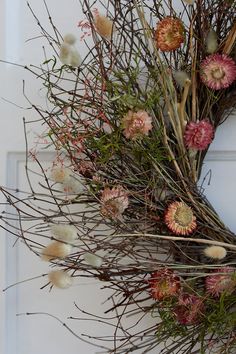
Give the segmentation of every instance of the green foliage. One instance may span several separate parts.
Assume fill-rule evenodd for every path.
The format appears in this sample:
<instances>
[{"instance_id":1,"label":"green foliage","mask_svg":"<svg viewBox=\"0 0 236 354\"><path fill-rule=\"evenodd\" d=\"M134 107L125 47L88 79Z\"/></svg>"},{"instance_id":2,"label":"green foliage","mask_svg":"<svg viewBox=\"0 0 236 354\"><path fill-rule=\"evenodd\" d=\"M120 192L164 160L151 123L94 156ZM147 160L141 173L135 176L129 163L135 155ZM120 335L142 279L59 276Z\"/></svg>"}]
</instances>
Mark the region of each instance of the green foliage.
<instances>
[{"instance_id":1,"label":"green foliage","mask_svg":"<svg viewBox=\"0 0 236 354\"><path fill-rule=\"evenodd\" d=\"M121 134L118 128L116 130L109 134L104 133L100 136L93 137L89 137L86 142L88 148L93 152L97 153L98 157L96 162L103 164L107 163L111 158L113 158L121 152L122 146Z\"/></svg>"},{"instance_id":2,"label":"green foliage","mask_svg":"<svg viewBox=\"0 0 236 354\"><path fill-rule=\"evenodd\" d=\"M207 304L206 302L207 310L205 320L205 322L209 332L216 333L219 335L224 335L236 328L236 295L228 295L224 293L220 297L217 301L214 299L208 299Z\"/></svg>"}]
</instances>

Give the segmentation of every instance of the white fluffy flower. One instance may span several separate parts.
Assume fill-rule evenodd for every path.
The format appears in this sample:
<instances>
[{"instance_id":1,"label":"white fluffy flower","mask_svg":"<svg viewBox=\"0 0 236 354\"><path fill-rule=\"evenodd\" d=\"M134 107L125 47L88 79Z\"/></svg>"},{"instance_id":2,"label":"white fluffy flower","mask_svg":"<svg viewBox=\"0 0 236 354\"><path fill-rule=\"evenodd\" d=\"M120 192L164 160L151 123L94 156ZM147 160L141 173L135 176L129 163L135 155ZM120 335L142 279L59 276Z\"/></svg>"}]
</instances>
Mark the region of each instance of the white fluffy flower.
<instances>
[{"instance_id":1,"label":"white fluffy flower","mask_svg":"<svg viewBox=\"0 0 236 354\"><path fill-rule=\"evenodd\" d=\"M76 38L73 34L69 33L65 35L63 39L65 43L69 44L70 45L74 45L77 39Z\"/></svg>"},{"instance_id":2,"label":"white fluffy flower","mask_svg":"<svg viewBox=\"0 0 236 354\"><path fill-rule=\"evenodd\" d=\"M184 71L175 71L173 74L175 80L178 85L182 88L183 88L188 80L190 80L189 77L189 75Z\"/></svg>"},{"instance_id":3,"label":"white fluffy flower","mask_svg":"<svg viewBox=\"0 0 236 354\"><path fill-rule=\"evenodd\" d=\"M60 167L56 167L52 169L51 174L51 178L54 182L61 183L65 182L66 180L70 178L71 172L68 168Z\"/></svg>"},{"instance_id":4,"label":"white fluffy flower","mask_svg":"<svg viewBox=\"0 0 236 354\"><path fill-rule=\"evenodd\" d=\"M56 224L58 225L52 225L51 227L51 231L54 237L59 240L67 242L71 242L75 240L77 237L77 229L72 225Z\"/></svg>"},{"instance_id":5,"label":"white fluffy flower","mask_svg":"<svg viewBox=\"0 0 236 354\"><path fill-rule=\"evenodd\" d=\"M77 50L73 48L73 46L65 42L63 42L60 47L60 51L59 56L60 59L63 64L73 66L71 67L76 67L80 66L82 60L81 59L80 55Z\"/></svg>"},{"instance_id":6,"label":"white fluffy flower","mask_svg":"<svg viewBox=\"0 0 236 354\"><path fill-rule=\"evenodd\" d=\"M208 246L210 247L205 248L203 252L205 255L206 256L213 259L217 259L220 260L226 257L227 253L226 249L224 247L218 246Z\"/></svg>"},{"instance_id":7,"label":"white fluffy flower","mask_svg":"<svg viewBox=\"0 0 236 354\"><path fill-rule=\"evenodd\" d=\"M48 278L49 280L55 287L63 289L69 288L72 284L73 280L71 276L67 273L61 270L54 270L48 273Z\"/></svg>"},{"instance_id":8,"label":"white fluffy flower","mask_svg":"<svg viewBox=\"0 0 236 354\"><path fill-rule=\"evenodd\" d=\"M71 50L70 56L70 60L69 63L72 67L76 68L76 67L80 66L82 60L81 59L80 55L76 49L72 49L74 50Z\"/></svg>"},{"instance_id":9,"label":"white fluffy flower","mask_svg":"<svg viewBox=\"0 0 236 354\"><path fill-rule=\"evenodd\" d=\"M95 254L90 253L86 253L85 255L84 253L84 258L85 262L93 267L99 268L102 264L103 262L102 258L98 256Z\"/></svg>"},{"instance_id":10,"label":"white fluffy flower","mask_svg":"<svg viewBox=\"0 0 236 354\"><path fill-rule=\"evenodd\" d=\"M208 34L206 40L206 45L207 53L212 54L216 52L218 47L218 41L216 32L212 29L211 29Z\"/></svg>"},{"instance_id":11,"label":"white fluffy flower","mask_svg":"<svg viewBox=\"0 0 236 354\"><path fill-rule=\"evenodd\" d=\"M57 258L59 259L63 259L67 257L71 252L72 250L72 246L69 244L67 244L60 242L55 241L51 243L42 250L41 259L45 261L50 261Z\"/></svg>"},{"instance_id":12,"label":"white fluffy flower","mask_svg":"<svg viewBox=\"0 0 236 354\"><path fill-rule=\"evenodd\" d=\"M83 186L81 182L76 178L72 176L71 177L63 181L63 189L66 193L71 194L78 194L82 192L83 190Z\"/></svg>"},{"instance_id":13,"label":"white fluffy flower","mask_svg":"<svg viewBox=\"0 0 236 354\"><path fill-rule=\"evenodd\" d=\"M60 50L59 57L62 63L66 65L70 65L71 51L71 46L68 44L63 42L60 47Z\"/></svg>"}]
</instances>

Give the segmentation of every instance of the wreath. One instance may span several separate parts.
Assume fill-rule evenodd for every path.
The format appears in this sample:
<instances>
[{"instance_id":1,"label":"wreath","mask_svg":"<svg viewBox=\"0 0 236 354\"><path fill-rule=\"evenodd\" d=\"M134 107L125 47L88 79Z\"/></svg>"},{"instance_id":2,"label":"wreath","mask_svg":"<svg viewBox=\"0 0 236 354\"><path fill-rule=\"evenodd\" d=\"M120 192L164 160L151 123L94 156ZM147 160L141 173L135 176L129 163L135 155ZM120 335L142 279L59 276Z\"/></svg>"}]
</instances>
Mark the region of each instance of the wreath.
<instances>
[{"instance_id":1,"label":"wreath","mask_svg":"<svg viewBox=\"0 0 236 354\"><path fill-rule=\"evenodd\" d=\"M113 293L110 311L115 311L117 325L114 336L114 348L107 348L108 353L149 352L158 345L161 353L236 353L236 237L223 223L198 186L204 159L218 126L223 123L236 107L236 0L202 0L161 1L139 0L117 0L97 1L82 0L81 4L84 16L78 24L82 40L88 45L88 54L82 59L76 45L76 37L71 34L60 34L51 17L52 34L45 30L33 12L43 35L54 51L39 68L25 67L39 78L47 90L47 109L32 104L46 128L43 138L56 154L49 173L43 168L35 151L27 150L28 156L37 161L43 178L41 184L45 192L44 209L37 208L37 200L42 200L42 195L33 188L21 207L16 196L6 188L1 188L9 203L16 209L19 220L35 222L35 229L19 226L18 231L25 244L37 255L49 263L48 286L63 288L69 287L75 277L86 276L105 281L107 286ZM121 319L134 314L141 318L133 324L132 331L124 331L120 324ZM146 317L155 317L155 326L145 327ZM10 228L8 217L2 216L3 228ZM134 329L140 320L144 331ZM96 6L102 7L104 11L99 11Z\"/></svg>"}]
</instances>

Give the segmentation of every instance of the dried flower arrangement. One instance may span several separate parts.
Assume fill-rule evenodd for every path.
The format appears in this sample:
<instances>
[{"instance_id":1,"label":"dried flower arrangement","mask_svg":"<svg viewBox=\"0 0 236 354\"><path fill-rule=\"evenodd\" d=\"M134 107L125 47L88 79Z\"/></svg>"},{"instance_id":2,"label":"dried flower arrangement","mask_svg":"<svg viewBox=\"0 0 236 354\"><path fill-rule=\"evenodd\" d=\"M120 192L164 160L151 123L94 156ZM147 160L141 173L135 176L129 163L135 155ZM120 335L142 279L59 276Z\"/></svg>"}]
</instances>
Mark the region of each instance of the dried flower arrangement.
<instances>
[{"instance_id":1,"label":"dried flower arrangement","mask_svg":"<svg viewBox=\"0 0 236 354\"><path fill-rule=\"evenodd\" d=\"M101 14L96 8L96 1L81 0L86 19L79 22L84 41L93 41L87 56L83 60L74 47L76 38L69 34L62 37L52 21L54 36L40 28L56 54L36 70L26 68L43 80L51 110L32 105L48 128L45 137L57 152L50 176L43 170L45 194L51 196L48 211L44 212L32 206L31 196L37 201L37 192L33 190L23 204L33 211L28 220L37 219L37 236L41 222L41 237L47 244L34 241L32 227L30 233L19 228L20 234L27 246L54 268L48 275L50 284L62 288L70 286L73 278L85 274L106 282L114 292L112 311L121 309L122 317L134 313L142 318L149 316L156 318L156 325L136 333L122 331L122 337L114 337L115 347L108 352L125 353L137 350L146 354L159 345L161 353L234 353L236 349L236 266L236 237L222 222L197 185L205 156L217 128L236 107L236 0L182 0L178 1L140 0L114 0L100 1L105 10ZM16 205L17 197L2 187L9 204ZM18 217L27 220L23 209L17 206ZM73 214L68 211L68 206L73 206ZM53 242L48 243L48 231ZM122 263L124 257L130 261ZM51 212L51 203L55 208ZM35 154L34 159L40 164Z\"/></svg>"}]
</instances>

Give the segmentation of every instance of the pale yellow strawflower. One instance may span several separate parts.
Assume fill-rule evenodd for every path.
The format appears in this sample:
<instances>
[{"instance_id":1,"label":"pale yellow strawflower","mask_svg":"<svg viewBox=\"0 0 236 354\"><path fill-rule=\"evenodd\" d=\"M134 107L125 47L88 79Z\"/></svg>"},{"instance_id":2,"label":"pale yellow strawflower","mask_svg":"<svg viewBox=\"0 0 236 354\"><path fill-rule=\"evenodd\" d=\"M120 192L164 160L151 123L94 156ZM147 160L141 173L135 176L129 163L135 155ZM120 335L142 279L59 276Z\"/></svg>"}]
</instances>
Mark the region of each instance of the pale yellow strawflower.
<instances>
[{"instance_id":1,"label":"pale yellow strawflower","mask_svg":"<svg viewBox=\"0 0 236 354\"><path fill-rule=\"evenodd\" d=\"M220 260L226 257L227 253L226 249L224 247L218 246L208 246L210 247L205 248L203 252L205 255L206 256L213 259L217 259Z\"/></svg>"},{"instance_id":2,"label":"pale yellow strawflower","mask_svg":"<svg viewBox=\"0 0 236 354\"><path fill-rule=\"evenodd\" d=\"M61 270L54 270L48 273L48 278L52 285L53 285L58 288L63 289L69 288L72 284L73 280L71 276L67 273Z\"/></svg>"},{"instance_id":3,"label":"pale yellow strawflower","mask_svg":"<svg viewBox=\"0 0 236 354\"><path fill-rule=\"evenodd\" d=\"M54 241L44 248L41 255L41 259L45 261L50 261L57 258L59 259L63 259L67 257L71 252L72 251L72 247L71 245L60 242Z\"/></svg>"},{"instance_id":4,"label":"pale yellow strawflower","mask_svg":"<svg viewBox=\"0 0 236 354\"><path fill-rule=\"evenodd\" d=\"M112 21L107 17L103 15L98 15L100 14L96 15L94 23L97 31L101 36L107 39L110 39L112 35L113 25L113 21Z\"/></svg>"}]
</instances>

